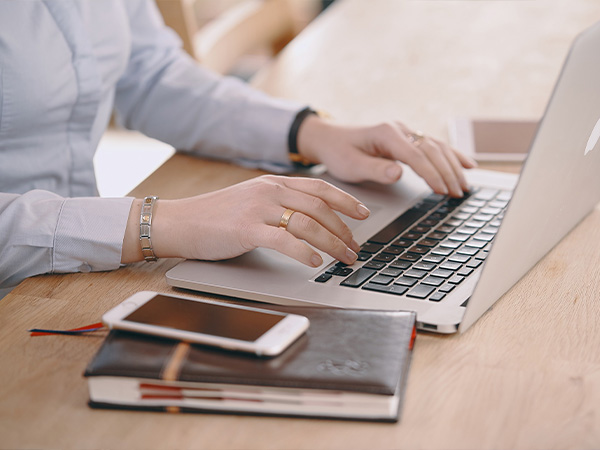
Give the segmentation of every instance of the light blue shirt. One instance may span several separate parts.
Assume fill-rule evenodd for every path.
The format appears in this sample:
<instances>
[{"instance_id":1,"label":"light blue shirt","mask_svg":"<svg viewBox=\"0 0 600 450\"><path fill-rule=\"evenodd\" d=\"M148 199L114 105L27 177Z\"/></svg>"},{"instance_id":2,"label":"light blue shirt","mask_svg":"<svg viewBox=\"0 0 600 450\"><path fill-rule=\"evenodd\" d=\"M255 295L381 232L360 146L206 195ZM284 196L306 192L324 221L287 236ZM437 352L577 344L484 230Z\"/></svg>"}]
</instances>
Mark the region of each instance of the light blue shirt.
<instances>
[{"instance_id":1,"label":"light blue shirt","mask_svg":"<svg viewBox=\"0 0 600 450\"><path fill-rule=\"evenodd\" d=\"M302 105L271 98L232 78L223 78L200 67L182 51L176 34L165 26L152 0L58 0L38 1L4 0L0 2L0 293L29 276L45 273L108 270L119 268L125 227L132 198L104 199L97 197L92 157L114 109L120 123L186 151L251 164L290 166L287 154L287 136L292 120Z\"/></svg>"}]
</instances>

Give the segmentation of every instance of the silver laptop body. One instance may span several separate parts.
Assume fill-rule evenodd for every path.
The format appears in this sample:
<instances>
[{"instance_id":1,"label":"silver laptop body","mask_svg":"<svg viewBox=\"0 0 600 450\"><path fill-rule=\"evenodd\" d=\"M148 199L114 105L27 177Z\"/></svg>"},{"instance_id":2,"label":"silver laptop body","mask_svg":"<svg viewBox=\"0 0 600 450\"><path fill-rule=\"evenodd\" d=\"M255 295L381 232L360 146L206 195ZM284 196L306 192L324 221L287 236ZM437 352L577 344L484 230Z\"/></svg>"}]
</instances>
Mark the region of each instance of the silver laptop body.
<instances>
[{"instance_id":1,"label":"silver laptop body","mask_svg":"<svg viewBox=\"0 0 600 450\"><path fill-rule=\"evenodd\" d=\"M469 183L485 196L491 192L498 192L502 198L512 194L509 206L498 216L503 219L491 242L471 256L481 261L465 279L453 285L440 301L430 301L433 295L422 298L409 297L412 287L404 295L368 290L367 285L378 287L373 278L356 287L340 286L348 276L333 275L325 282L315 281L326 272L335 272L337 266L331 257L323 254L325 265L318 269L309 268L274 251L260 248L232 260L213 262L186 260L166 273L168 284L176 287L270 303L296 305L314 305L350 308L416 311L419 328L442 333L464 332L598 204L600 198L600 28L598 24L583 32L574 42L530 149L527 159L520 176L474 169L466 173ZM372 213L368 220L361 222L344 218L352 229L357 243L366 243L384 227L432 193L425 183L407 168L401 181L392 187L373 184L349 185L323 176L329 181L357 197L368 206ZM361 261L349 267L354 273L370 261ZM470 199L478 201L476 192ZM450 286L446 279L442 286ZM430 276L427 272L420 281ZM455 241L446 240L451 246Z\"/></svg>"}]
</instances>

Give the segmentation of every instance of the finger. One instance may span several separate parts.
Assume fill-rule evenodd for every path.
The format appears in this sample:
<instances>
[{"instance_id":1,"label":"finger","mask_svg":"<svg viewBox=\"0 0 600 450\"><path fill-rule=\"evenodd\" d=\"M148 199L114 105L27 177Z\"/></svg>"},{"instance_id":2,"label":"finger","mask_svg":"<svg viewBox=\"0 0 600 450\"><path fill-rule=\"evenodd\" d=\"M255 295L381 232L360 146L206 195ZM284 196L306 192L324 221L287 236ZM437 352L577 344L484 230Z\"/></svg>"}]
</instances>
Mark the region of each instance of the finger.
<instances>
[{"instance_id":1,"label":"finger","mask_svg":"<svg viewBox=\"0 0 600 450\"><path fill-rule=\"evenodd\" d=\"M474 168L478 166L477 162L473 159L461 152L453 148L451 148L451 150L459 160L462 167L470 169L470 168Z\"/></svg>"},{"instance_id":2,"label":"finger","mask_svg":"<svg viewBox=\"0 0 600 450\"><path fill-rule=\"evenodd\" d=\"M342 167L346 181L355 182L372 181L384 184L391 184L397 182L402 176L402 168L396 160L391 160L387 158L379 156L373 156L358 150L353 152L348 153ZM333 175L340 166L339 162L336 168L329 170Z\"/></svg>"},{"instance_id":3,"label":"finger","mask_svg":"<svg viewBox=\"0 0 600 450\"><path fill-rule=\"evenodd\" d=\"M369 216L370 212L366 206L357 199L351 195L323 180L299 177L278 177L279 181L286 187L320 198L331 208L355 219L364 219Z\"/></svg>"},{"instance_id":4,"label":"finger","mask_svg":"<svg viewBox=\"0 0 600 450\"><path fill-rule=\"evenodd\" d=\"M351 230L323 199L303 192L285 188L280 194L279 202L282 207L291 209L304 214L313 218L331 233L338 237L348 246L356 252L360 251L360 247L353 237Z\"/></svg>"},{"instance_id":5,"label":"finger","mask_svg":"<svg viewBox=\"0 0 600 450\"><path fill-rule=\"evenodd\" d=\"M458 163L456 160L457 170L453 167L451 159L455 156L447 154L443 145L439 145L433 138L424 138L421 142L419 147L425 154L432 163L442 178L450 194L455 197L463 197L463 189L461 186L461 177L464 182L461 169L458 167Z\"/></svg>"},{"instance_id":6,"label":"finger","mask_svg":"<svg viewBox=\"0 0 600 450\"><path fill-rule=\"evenodd\" d=\"M323 263L322 256L308 245L298 239L292 234L281 228L269 226L262 226L260 230L256 233L254 243L258 247L262 247L275 250L302 263L312 267L318 267Z\"/></svg>"},{"instance_id":7,"label":"finger","mask_svg":"<svg viewBox=\"0 0 600 450\"><path fill-rule=\"evenodd\" d=\"M311 217L299 212L295 212L290 218L287 227L287 231L298 238L307 242L318 249L347 264L353 264L357 258L357 254L343 242L340 238L329 231L318 222Z\"/></svg>"},{"instance_id":8,"label":"finger","mask_svg":"<svg viewBox=\"0 0 600 450\"><path fill-rule=\"evenodd\" d=\"M447 195L449 192L443 178L430 159L418 148L406 142L406 145L412 146L411 151L405 153L405 155L397 158L407 164L420 176L422 177L433 190L435 192L439 194Z\"/></svg>"},{"instance_id":9,"label":"finger","mask_svg":"<svg viewBox=\"0 0 600 450\"><path fill-rule=\"evenodd\" d=\"M454 173L455 176L458 181L463 192L468 191L469 187L463 172L463 168L462 164L457 155L456 152L445 143L436 139L433 139L443 152Z\"/></svg>"}]
</instances>

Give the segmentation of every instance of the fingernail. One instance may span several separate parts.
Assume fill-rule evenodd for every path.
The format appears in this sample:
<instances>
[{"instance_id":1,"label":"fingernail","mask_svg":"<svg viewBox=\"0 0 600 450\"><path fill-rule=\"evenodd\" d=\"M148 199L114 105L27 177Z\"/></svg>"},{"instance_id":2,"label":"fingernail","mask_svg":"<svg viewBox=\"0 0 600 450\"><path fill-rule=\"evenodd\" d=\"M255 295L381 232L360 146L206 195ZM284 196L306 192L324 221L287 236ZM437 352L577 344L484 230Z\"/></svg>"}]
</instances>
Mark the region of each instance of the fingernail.
<instances>
[{"instance_id":1,"label":"fingernail","mask_svg":"<svg viewBox=\"0 0 600 450\"><path fill-rule=\"evenodd\" d=\"M360 203L359 203L357 207L358 214L366 218L367 217L370 215L370 211L364 204Z\"/></svg>"},{"instance_id":2,"label":"fingernail","mask_svg":"<svg viewBox=\"0 0 600 450\"><path fill-rule=\"evenodd\" d=\"M312 255L311 260L311 264L314 266L312 267L317 267L321 265L323 261L322 260L321 256L315 253L315 254Z\"/></svg>"},{"instance_id":3,"label":"fingernail","mask_svg":"<svg viewBox=\"0 0 600 450\"><path fill-rule=\"evenodd\" d=\"M401 168L396 164L392 164L394 165L389 165L385 172L388 179L396 180L400 177L401 173Z\"/></svg>"},{"instance_id":4,"label":"fingernail","mask_svg":"<svg viewBox=\"0 0 600 450\"><path fill-rule=\"evenodd\" d=\"M355 252L358 253L360 250L360 245L353 239L351 242L350 248Z\"/></svg>"},{"instance_id":5,"label":"fingernail","mask_svg":"<svg viewBox=\"0 0 600 450\"><path fill-rule=\"evenodd\" d=\"M354 251L349 248L347 248L346 253L346 255L350 263L354 263L357 259L358 256L357 255Z\"/></svg>"}]
</instances>

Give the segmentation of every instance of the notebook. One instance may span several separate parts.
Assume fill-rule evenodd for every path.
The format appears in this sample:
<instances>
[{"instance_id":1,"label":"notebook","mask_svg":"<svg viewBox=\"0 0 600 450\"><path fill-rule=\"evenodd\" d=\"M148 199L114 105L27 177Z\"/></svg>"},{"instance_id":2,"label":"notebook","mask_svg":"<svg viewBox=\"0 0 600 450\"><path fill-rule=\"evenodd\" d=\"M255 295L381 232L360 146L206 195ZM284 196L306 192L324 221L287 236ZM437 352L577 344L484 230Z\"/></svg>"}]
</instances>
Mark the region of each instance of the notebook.
<instances>
[{"instance_id":1,"label":"notebook","mask_svg":"<svg viewBox=\"0 0 600 450\"><path fill-rule=\"evenodd\" d=\"M600 202L600 84L600 23L584 32L574 41L532 143L520 176L475 169L465 172L473 191L462 202L433 195L424 182L407 168L400 182L393 186L382 186L374 184L348 185L325 176L324 178L360 199L373 212L368 220L361 222L344 218L362 248L360 260L349 268L324 255L325 267L312 269L270 250L258 249L237 258L220 262L184 261L167 272L167 280L172 286L270 303L297 305L305 304L350 308L415 311L418 328L443 333L464 332Z\"/></svg>"},{"instance_id":2,"label":"notebook","mask_svg":"<svg viewBox=\"0 0 600 450\"><path fill-rule=\"evenodd\" d=\"M278 311L306 315L311 324L305 335L276 357L269 358L184 343L178 341L123 331L112 331L85 371L90 393L90 405L94 407L129 408L159 411L201 411L371 420L396 422L399 418L415 339L415 314L410 312L349 310L345 309L273 306Z\"/></svg>"}]
</instances>

